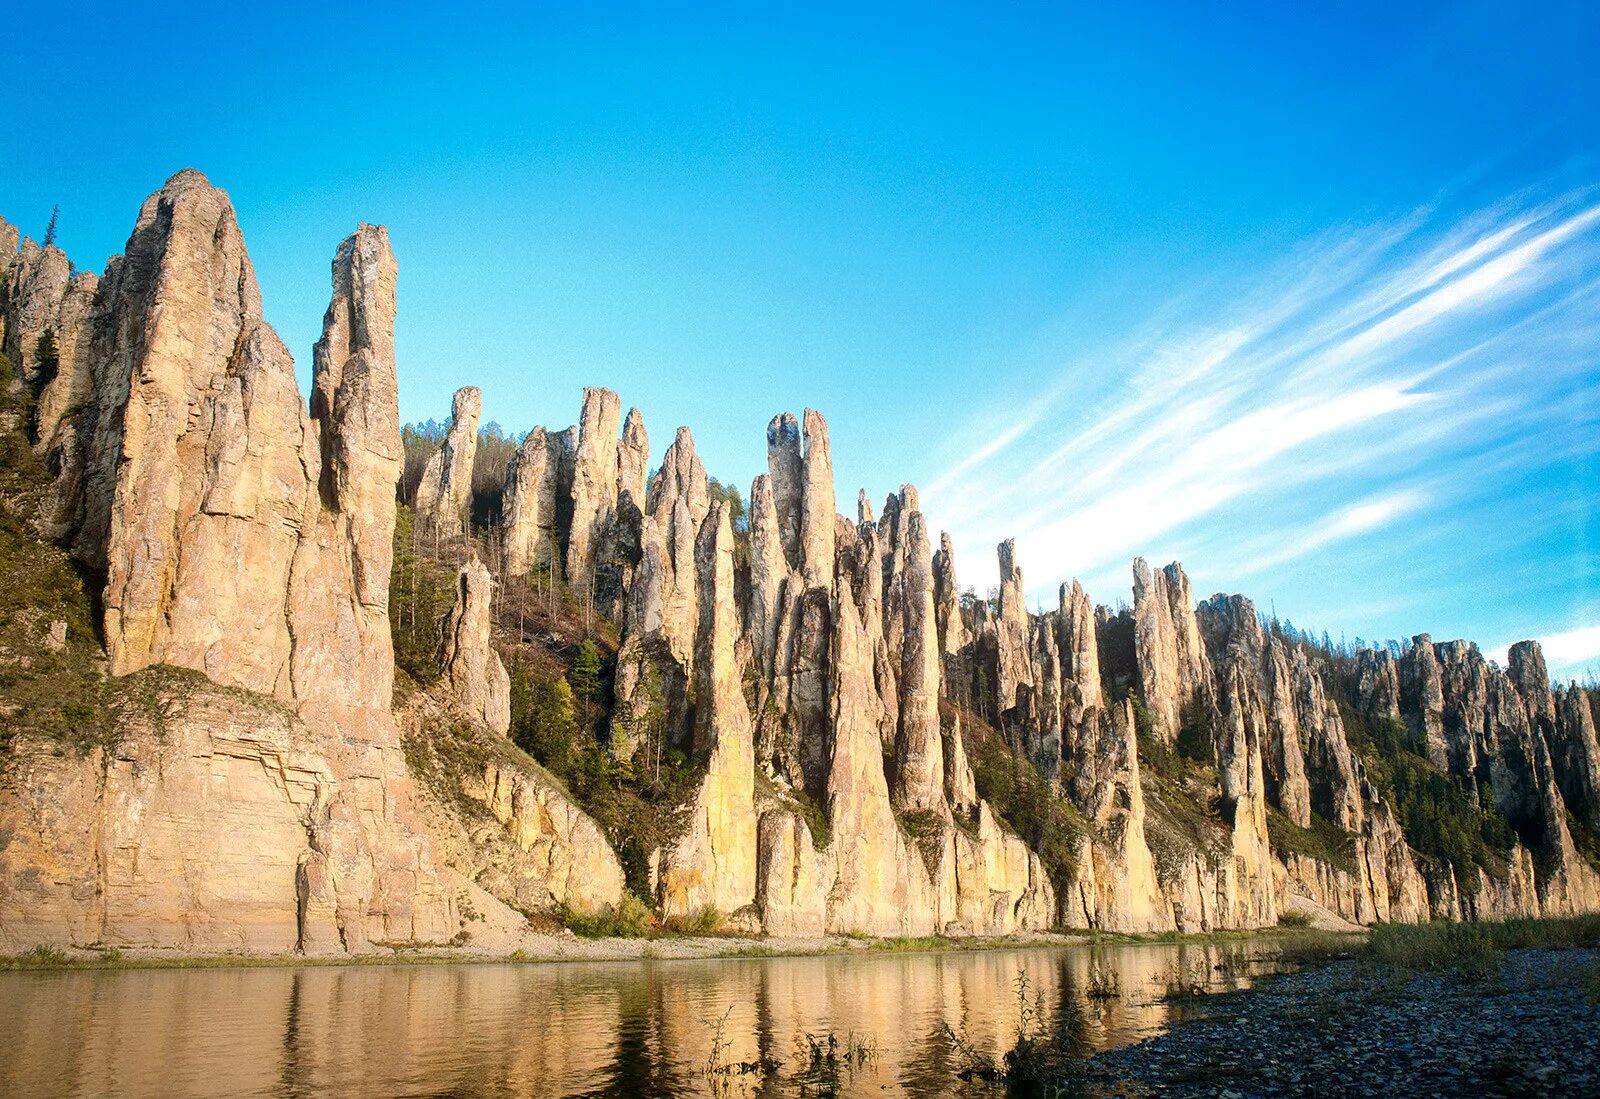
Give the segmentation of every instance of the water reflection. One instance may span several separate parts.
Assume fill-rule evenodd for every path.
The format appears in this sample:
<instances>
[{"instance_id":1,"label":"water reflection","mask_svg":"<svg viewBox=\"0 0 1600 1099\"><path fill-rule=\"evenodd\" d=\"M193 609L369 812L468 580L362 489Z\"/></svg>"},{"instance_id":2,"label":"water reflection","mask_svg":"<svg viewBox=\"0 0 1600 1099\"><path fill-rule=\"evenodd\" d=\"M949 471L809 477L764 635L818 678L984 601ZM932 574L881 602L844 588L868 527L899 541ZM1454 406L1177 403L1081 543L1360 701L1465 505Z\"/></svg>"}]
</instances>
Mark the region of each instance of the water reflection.
<instances>
[{"instance_id":1,"label":"water reflection","mask_svg":"<svg viewBox=\"0 0 1600 1099\"><path fill-rule=\"evenodd\" d=\"M842 1095L949 1095L962 1059L949 1034L979 1053L1000 1057L1018 1037L1020 975L1035 1022L1085 1054L1137 1040L1161 1028L1174 1012L1169 990L1232 988L1272 963L1263 943L1090 946L1003 951L724 961L0 974L9 1034L0 1047L0 1095L387 1095L796 1096L813 1068L807 1035L865 1055L835 1063ZM751 1069L707 1076L707 1061Z\"/></svg>"}]
</instances>

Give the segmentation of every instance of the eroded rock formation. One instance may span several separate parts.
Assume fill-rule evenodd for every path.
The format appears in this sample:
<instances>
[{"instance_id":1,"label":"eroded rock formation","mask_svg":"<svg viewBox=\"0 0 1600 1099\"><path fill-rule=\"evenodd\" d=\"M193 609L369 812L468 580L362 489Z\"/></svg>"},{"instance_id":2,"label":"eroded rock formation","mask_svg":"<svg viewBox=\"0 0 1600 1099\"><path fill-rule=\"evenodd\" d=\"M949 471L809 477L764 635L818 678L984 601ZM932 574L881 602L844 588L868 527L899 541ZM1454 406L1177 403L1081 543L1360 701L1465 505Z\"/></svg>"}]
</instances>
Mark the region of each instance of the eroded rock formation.
<instances>
[{"instance_id":1,"label":"eroded rock formation","mask_svg":"<svg viewBox=\"0 0 1600 1099\"><path fill-rule=\"evenodd\" d=\"M815 410L773 417L744 527L713 488L688 427L679 429L654 475L643 417L608 389L586 389L577 426L528 432L505 473L497 547L470 525L480 392L457 391L448 434L417 488L418 523L462 565L439 639L439 680L410 685L397 715L388 598L401 450L393 340L397 267L384 229L364 224L338 248L309 403L301 401L289 355L268 325L228 196L186 170L145 203L127 249L97 278L0 224L0 344L39 391L27 429L56 476L40 499L37 527L103 576L105 663L131 698L108 745L78 756L23 736L10 745L0 810L0 946L53 942L321 952L520 934L522 911L616 905L625 885L619 854L553 778L507 741L511 691L493 611L495 584L533 578L617 627L607 748L622 761L682 752L695 779L679 831L628 870L666 918L718 910L733 928L771 933L986 934L1056 926L1143 931L1260 927L1307 903L1360 923L1600 910L1600 876L1582 851L1600 825L1600 759L1593 692L1552 686L1537 645L1517 645L1503 671L1463 641L1337 655L1264 621L1247 598L1219 594L1197 605L1183 568L1134 562L1132 610L1097 609L1079 583L1061 584L1055 609L1030 613L1016 544L1000 544L998 600L962 597L952 538L933 539L914 486L838 515L828 425ZM1371 753L1397 742L1507 829L1503 845L1468 862L1414 851L1394 792ZM1035 850L1006 823L1033 820ZM1042 836L1039 804L1062 810Z\"/></svg>"},{"instance_id":2,"label":"eroded rock formation","mask_svg":"<svg viewBox=\"0 0 1600 1099\"><path fill-rule=\"evenodd\" d=\"M424 529L441 538L460 537L465 531L471 499L472 473L478 445L478 427L481 414L481 391L472 385L457 390L453 397L450 422L441 449L433 454L425 467L416 495L417 516Z\"/></svg>"}]
</instances>

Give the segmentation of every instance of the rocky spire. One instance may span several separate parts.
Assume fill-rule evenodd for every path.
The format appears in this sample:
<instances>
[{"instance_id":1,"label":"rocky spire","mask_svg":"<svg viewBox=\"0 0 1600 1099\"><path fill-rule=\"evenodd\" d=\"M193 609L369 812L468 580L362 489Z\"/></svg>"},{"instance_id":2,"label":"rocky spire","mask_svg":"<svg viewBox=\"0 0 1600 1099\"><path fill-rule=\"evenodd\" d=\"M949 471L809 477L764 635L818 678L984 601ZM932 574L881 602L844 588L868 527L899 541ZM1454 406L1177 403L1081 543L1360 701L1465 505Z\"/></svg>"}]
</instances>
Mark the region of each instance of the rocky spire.
<instances>
[{"instance_id":1,"label":"rocky spire","mask_svg":"<svg viewBox=\"0 0 1600 1099\"><path fill-rule=\"evenodd\" d=\"M43 456L47 467L57 471L57 478L41 504L39 520L41 532L52 539L65 539L77 521L88 440L85 433L92 429L97 384L94 350L97 333L105 331L110 294L101 292L101 280L93 272L80 272L70 282L55 316L54 337L57 351L55 373L41 391L34 416L35 449Z\"/></svg>"},{"instance_id":2,"label":"rocky spire","mask_svg":"<svg viewBox=\"0 0 1600 1099\"><path fill-rule=\"evenodd\" d=\"M1003 714L1020 704L1027 708L1034 687L1031 668L1029 619L1025 604L1022 571L1016 560L1015 543L1009 539L997 546L1000 575L999 613L995 624L998 709Z\"/></svg>"},{"instance_id":3,"label":"rocky spire","mask_svg":"<svg viewBox=\"0 0 1600 1099\"><path fill-rule=\"evenodd\" d=\"M11 261L7 284L0 294L4 294L4 311L9 316L0 350L11 362L16 375L36 384L39 371L53 369L40 360L40 340L48 334L56 338L60 318L60 311L71 281L71 266L65 254L53 245L40 247L30 239L24 239L19 254L13 247L4 253Z\"/></svg>"},{"instance_id":4,"label":"rocky spire","mask_svg":"<svg viewBox=\"0 0 1600 1099\"><path fill-rule=\"evenodd\" d=\"M646 504L646 480L649 468L649 440L639 408L631 407L624 422L618 452L617 489L619 500L624 492L632 498L636 507L643 509Z\"/></svg>"},{"instance_id":5,"label":"rocky spire","mask_svg":"<svg viewBox=\"0 0 1600 1099\"><path fill-rule=\"evenodd\" d=\"M1452 766L1443 729L1444 696L1441 670L1436 650L1428 634L1419 634L1414 637L1400 664L1399 677L1402 703L1413 742L1435 767L1446 771Z\"/></svg>"},{"instance_id":6,"label":"rocky spire","mask_svg":"<svg viewBox=\"0 0 1600 1099\"><path fill-rule=\"evenodd\" d=\"M510 723L510 680L503 663L491 644L493 579L487 568L475 556L458 572L455 602L442 623L438 656L445 682L454 701L465 714L503 736L508 732Z\"/></svg>"},{"instance_id":7,"label":"rocky spire","mask_svg":"<svg viewBox=\"0 0 1600 1099\"><path fill-rule=\"evenodd\" d=\"M807 408L804 413L805 448L803 470L803 491L800 535L804 581L808 587L828 587L832 582L835 554L836 514L832 464L827 425L821 414Z\"/></svg>"},{"instance_id":8,"label":"rocky spire","mask_svg":"<svg viewBox=\"0 0 1600 1099\"><path fill-rule=\"evenodd\" d=\"M780 603L788 575L770 473L755 477L750 488L749 522L751 582L750 620L747 628L757 669L767 675L771 674L778 625Z\"/></svg>"},{"instance_id":9,"label":"rocky spire","mask_svg":"<svg viewBox=\"0 0 1600 1099\"><path fill-rule=\"evenodd\" d=\"M767 427L768 470L785 558L791 571L798 571L801 566L801 521L804 486L804 467L799 422L793 414L785 412L774 417Z\"/></svg>"},{"instance_id":10,"label":"rocky spire","mask_svg":"<svg viewBox=\"0 0 1600 1099\"><path fill-rule=\"evenodd\" d=\"M1063 679L1071 682L1072 703L1082 712L1102 705L1102 691L1094 610L1090 599L1078 580L1074 579L1070 585L1062 584L1059 593L1059 607L1055 625Z\"/></svg>"},{"instance_id":11,"label":"rocky spire","mask_svg":"<svg viewBox=\"0 0 1600 1099\"><path fill-rule=\"evenodd\" d=\"M596 567L594 549L615 509L618 491L620 406L619 396L608 388L585 388L572 487L572 518L566 558L566 571L569 584L581 597L590 593ZM630 451L630 464L638 457Z\"/></svg>"},{"instance_id":12,"label":"rocky spire","mask_svg":"<svg viewBox=\"0 0 1600 1099\"><path fill-rule=\"evenodd\" d=\"M478 440L478 426L481 413L481 392L477 387L467 386L457 390L453 397L451 421L443 445L428 461L417 492L416 508L419 521L423 527L442 537L458 537L466 532L471 499L472 473Z\"/></svg>"},{"instance_id":13,"label":"rocky spire","mask_svg":"<svg viewBox=\"0 0 1600 1099\"><path fill-rule=\"evenodd\" d=\"M661 881L662 909L667 916L687 916L709 905L730 914L754 903L756 890L757 822L754 800L754 752L750 722L734 652L739 630L733 587L733 540L727 503L719 501L706 517L699 535L696 559L701 594L699 644L696 662L696 700L695 755L706 761L707 770L685 833L665 858Z\"/></svg>"},{"instance_id":14,"label":"rocky spire","mask_svg":"<svg viewBox=\"0 0 1600 1099\"><path fill-rule=\"evenodd\" d=\"M941 532L939 550L934 554L933 567L935 583L936 616L941 652L945 659L947 679L956 679L956 674L950 665L959 658L967 643L964 619L961 614L952 540L948 532Z\"/></svg>"},{"instance_id":15,"label":"rocky spire","mask_svg":"<svg viewBox=\"0 0 1600 1099\"><path fill-rule=\"evenodd\" d=\"M905 574L902 595L905 623L900 664L899 731L895 749L897 801L905 808L947 811L943 795L945 772L939 718L940 677L941 663L935 611L930 548L926 524L920 511L910 512Z\"/></svg>"},{"instance_id":16,"label":"rocky spire","mask_svg":"<svg viewBox=\"0 0 1600 1099\"><path fill-rule=\"evenodd\" d=\"M321 459L317 498L323 506L311 509L301 551L296 557L290 603L294 638L293 685L297 697L334 696L387 710L392 692L393 664L388 608L395 514L395 489L403 464L393 340L397 265L384 227L363 224L339 245L332 265L333 291L321 338L314 349L312 416Z\"/></svg>"},{"instance_id":17,"label":"rocky spire","mask_svg":"<svg viewBox=\"0 0 1600 1099\"><path fill-rule=\"evenodd\" d=\"M1135 648L1141 692L1156 735L1169 743L1176 739L1184 705L1210 689L1210 670L1200 638L1188 578L1176 561L1154 574L1141 557L1133 562L1133 576Z\"/></svg>"},{"instance_id":18,"label":"rocky spire","mask_svg":"<svg viewBox=\"0 0 1600 1099\"><path fill-rule=\"evenodd\" d=\"M1587 692L1576 684L1570 684L1556 694L1556 732L1551 745L1554 769L1564 797L1574 813L1592 832L1600 834L1600 744L1597 740L1595 719Z\"/></svg>"},{"instance_id":19,"label":"rocky spire","mask_svg":"<svg viewBox=\"0 0 1600 1099\"><path fill-rule=\"evenodd\" d=\"M857 524L863 526L874 521L874 512L865 488L858 490L857 511Z\"/></svg>"},{"instance_id":20,"label":"rocky spire","mask_svg":"<svg viewBox=\"0 0 1600 1099\"><path fill-rule=\"evenodd\" d=\"M508 467L503 500L503 566L507 576L520 577L535 569L559 567L560 557L558 522L559 501L570 496L570 479L562 477L564 472L570 473L575 457L566 448L572 437L568 433L552 434L541 426L529 431Z\"/></svg>"},{"instance_id":21,"label":"rocky spire","mask_svg":"<svg viewBox=\"0 0 1600 1099\"><path fill-rule=\"evenodd\" d=\"M109 309L117 319L106 350L105 371L110 383L95 436L87 508L107 511L86 523L88 532L104 536L106 643L114 675L158 662L200 669L219 682L289 696L291 635L285 609L290 570L307 524L307 471L321 466L306 437L306 416L295 385L292 358L261 317L259 291L229 199L196 171L183 170L144 204Z\"/></svg>"},{"instance_id":22,"label":"rocky spire","mask_svg":"<svg viewBox=\"0 0 1600 1099\"><path fill-rule=\"evenodd\" d=\"M1371 719L1382 721L1398 721L1401 717L1401 691L1397 666L1392 654L1387 649L1361 649L1357 654L1357 683L1356 692L1362 708Z\"/></svg>"},{"instance_id":23,"label":"rocky spire","mask_svg":"<svg viewBox=\"0 0 1600 1099\"><path fill-rule=\"evenodd\" d=\"M384 227L363 224L340 244L332 265L333 295L324 319L322 337L314 347L311 415L318 423L323 444L323 484L329 506L346 520L356 593L361 605L387 612L395 512L395 489L404 455L398 425L398 392L394 354L397 265Z\"/></svg>"}]
</instances>

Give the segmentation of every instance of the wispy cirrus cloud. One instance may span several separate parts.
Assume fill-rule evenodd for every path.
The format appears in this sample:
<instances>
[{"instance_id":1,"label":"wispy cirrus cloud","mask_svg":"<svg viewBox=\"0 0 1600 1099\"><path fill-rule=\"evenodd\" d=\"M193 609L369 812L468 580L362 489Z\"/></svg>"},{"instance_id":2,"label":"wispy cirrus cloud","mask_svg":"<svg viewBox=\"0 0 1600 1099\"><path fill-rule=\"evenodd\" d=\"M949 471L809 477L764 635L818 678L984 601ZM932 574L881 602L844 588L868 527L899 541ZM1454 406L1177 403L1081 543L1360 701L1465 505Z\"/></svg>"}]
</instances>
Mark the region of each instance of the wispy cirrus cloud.
<instances>
[{"instance_id":1,"label":"wispy cirrus cloud","mask_svg":"<svg viewBox=\"0 0 1600 1099\"><path fill-rule=\"evenodd\" d=\"M963 580L986 588L996 576L988 546L1014 536L1036 602L1047 602L1056 582L1077 575L1105 602L1126 591L1128 558L1183 556L1199 583L1278 581L1314 561L1361 552L1450 512L1458 499L1513 484L1556 452L1582 457L1597 452L1589 426L1600 384L1592 334L1600 328L1600 205L1589 191L1539 201L1515 200L1453 218L1428 209L1386 225L1344 229L1310 242L1251 283L1172 310L1140 336L1063 362L1058 376L1044 378L1009 420L990 416L980 437L975 426L922 493L924 507L962 546ZM1469 544L1416 547L1413 556L1465 554ZM1396 593L1373 592L1368 602L1405 605Z\"/></svg>"}]
</instances>

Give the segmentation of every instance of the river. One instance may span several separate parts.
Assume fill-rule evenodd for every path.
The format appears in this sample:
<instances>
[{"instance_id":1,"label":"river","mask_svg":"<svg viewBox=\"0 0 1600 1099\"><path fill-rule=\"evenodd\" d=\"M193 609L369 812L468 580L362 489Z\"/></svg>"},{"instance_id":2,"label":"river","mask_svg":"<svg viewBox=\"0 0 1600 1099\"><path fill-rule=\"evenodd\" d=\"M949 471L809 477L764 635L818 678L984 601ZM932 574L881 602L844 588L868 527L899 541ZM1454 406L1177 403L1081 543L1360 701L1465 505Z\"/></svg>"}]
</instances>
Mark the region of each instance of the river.
<instances>
[{"instance_id":1,"label":"river","mask_svg":"<svg viewBox=\"0 0 1600 1099\"><path fill-rule=\"evenodd\" d=\"M0 1095L11 1096L688 1096L873 1095L939 1096L956 1090L967 1052L999 1056L1014 1044L1020 1026L1054 1029L1087 1053L1136 1041L1165 1027L1177 1010L1170 989L1233 989L1274 964L1271 939L1229 943L1092 945L1002 950L679 961L14 972L0 974L7 1040L0 1044Z\"/></svg>"}]
</instances>

